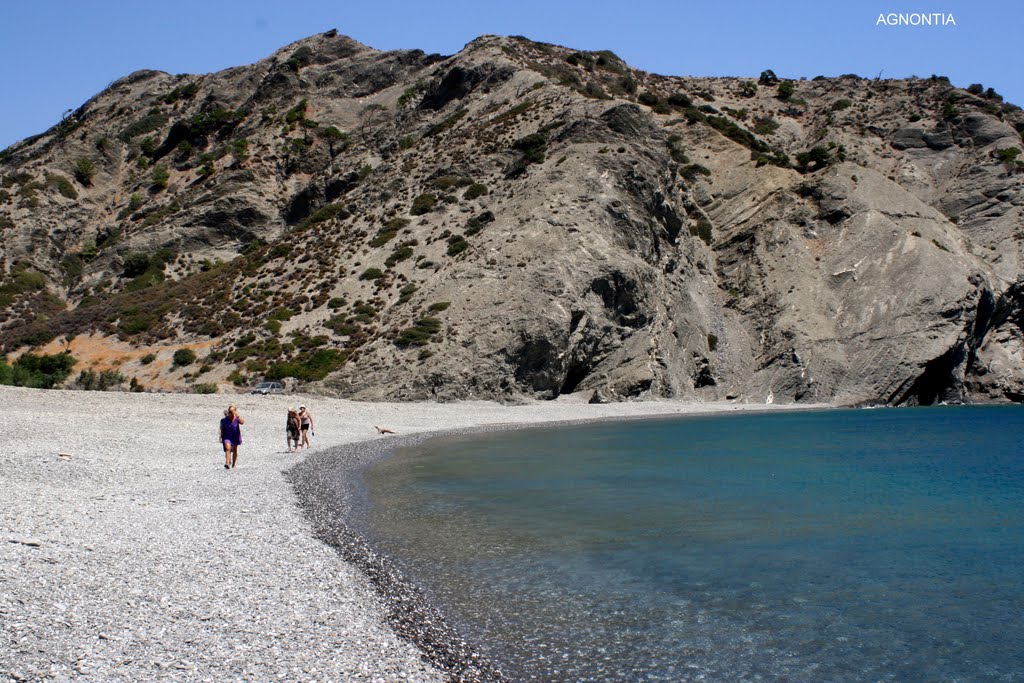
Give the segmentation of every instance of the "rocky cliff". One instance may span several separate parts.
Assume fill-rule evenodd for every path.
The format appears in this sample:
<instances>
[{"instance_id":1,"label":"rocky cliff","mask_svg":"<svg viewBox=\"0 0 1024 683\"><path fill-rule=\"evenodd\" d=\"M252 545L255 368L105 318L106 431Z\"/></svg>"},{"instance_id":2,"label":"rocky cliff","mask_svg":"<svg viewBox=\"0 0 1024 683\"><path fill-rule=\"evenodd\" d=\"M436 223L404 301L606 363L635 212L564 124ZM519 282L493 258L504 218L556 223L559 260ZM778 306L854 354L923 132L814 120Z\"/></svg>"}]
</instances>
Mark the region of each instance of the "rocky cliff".
<instances>
[{"instance_id":1,"label":"rocky cliff","mask_svg":"<svg viewBox=\"0 0 1024 683\"><path fill-rule=\"evenodd\" d=\"M286 377L341 396L371 399L554 397L579 391L600 400L648 397L897 404L1020 399L1024 394L1022 219L1021 110L979 86L961 91L941 77L889 80L846 77L784 80L767 71L758 78L677 78L637 72L610 52L581 52L518 38L483 36L450 58L413 51L379 52L331 31L290 45L257 64L199 77L142 71L117 81L44 134L15 144L0 156L0 339L6 352L71 350L82 368L112 369L146 387L172 388Z\"/></svg>"}]
</instances>

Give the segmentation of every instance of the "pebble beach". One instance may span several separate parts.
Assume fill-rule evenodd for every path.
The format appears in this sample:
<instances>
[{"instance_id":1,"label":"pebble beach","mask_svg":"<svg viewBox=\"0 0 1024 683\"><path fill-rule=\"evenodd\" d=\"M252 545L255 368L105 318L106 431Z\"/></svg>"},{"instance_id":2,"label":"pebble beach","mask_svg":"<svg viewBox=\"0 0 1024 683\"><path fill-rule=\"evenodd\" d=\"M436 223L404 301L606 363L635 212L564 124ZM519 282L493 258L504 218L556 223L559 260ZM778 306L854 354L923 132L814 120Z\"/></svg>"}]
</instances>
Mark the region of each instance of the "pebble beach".
<instances>
[{"instance_id":1,"label":"pebble beach","mask_svg":"<svg viewBox=\"0 0 1024 683\"><path fill-rule=\"evenodd\" d=\"M593 405L571 400L508 406L488 402L430 403L362 403L308 396L199 395L45 391L0 386L0 680L97 681L440 681L452 679L411 641L396 634L393 605L354 559L327 543L315 510L303 510L288 472L301 463L366 451L385 453L388 440L434 432L559 422L766 409L766 405L641 402ZM225 470L216 427L227 405L234 402L246 421L237 469ZM306 403L315 417L313 448L296 454L286 453L284 425L287 406ZM375 424L395 431L395 436L377 434Z\"/></svg>"}]
</instances>

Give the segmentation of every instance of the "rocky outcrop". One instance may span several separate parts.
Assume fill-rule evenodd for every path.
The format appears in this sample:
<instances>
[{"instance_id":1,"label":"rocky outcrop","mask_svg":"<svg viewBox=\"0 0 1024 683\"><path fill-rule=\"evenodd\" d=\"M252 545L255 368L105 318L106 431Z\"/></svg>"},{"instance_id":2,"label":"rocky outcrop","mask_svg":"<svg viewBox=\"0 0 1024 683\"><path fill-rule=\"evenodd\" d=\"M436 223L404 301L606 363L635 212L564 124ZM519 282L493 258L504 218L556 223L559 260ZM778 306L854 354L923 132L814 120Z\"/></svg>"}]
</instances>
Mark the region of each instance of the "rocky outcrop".
<instances>
[{"instance_id":1,"label":"rocky outcrop","mask_svg":"<svg viewBox=\"0 0 1024 683\"><path fill-rule=\"evenodd\" d=\"M288 46L259 63L197 78L142 71L114 83L53 129L4 151L0 164L0 270L4 275L0 340L8 352L91 334L165 352L188 343L210 349L199 367L121 365L142 383L169 385L292 377L312 388L363 399L549 398L580 392L597 402L656 396L772 402L799 401L898 405L979 400L1020 400L1024 393L1022 344L1024 179L1016 154L1024 119L1018 108L954 89L943 79L885 81L847 78L800 81L793 100L733 78L667 78L633 70L609 53L579 52L516 38L484 36L450 58L413 51L380 52L330 32Z\"/></svg>"}]
</instances>

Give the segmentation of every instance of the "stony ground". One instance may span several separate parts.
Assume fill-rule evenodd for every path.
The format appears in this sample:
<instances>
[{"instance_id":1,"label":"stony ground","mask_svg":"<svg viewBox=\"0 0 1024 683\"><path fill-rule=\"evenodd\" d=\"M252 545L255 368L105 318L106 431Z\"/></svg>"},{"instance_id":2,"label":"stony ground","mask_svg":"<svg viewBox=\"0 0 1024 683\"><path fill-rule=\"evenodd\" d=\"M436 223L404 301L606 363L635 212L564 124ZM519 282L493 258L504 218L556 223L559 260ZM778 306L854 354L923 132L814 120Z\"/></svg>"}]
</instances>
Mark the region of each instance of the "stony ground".
<instances>
[{"instance_id":1,"label":"stony ground","mask_svg":"<svg viewBox=\"0 0 1024 683\"><path fill-rule=\"evenodd\" d=\"M307 455L286 454L283 425L286 405L298 403L297 396L210 396L42 391L2 387L0 391L0 597L0 680L435 681L443 679L414 646L398 638L385 623L383 605L365 577L314 536L282 472ZM380 438L372 425L384 425L401 434L478 425L734 409L754 406L657 403L590 405L559 402L510 407L489 403L429 404L373 404L306 398L316 420L313 455L332 445ZM226 471L217 442L217 420L232 399L247 421L238 469Z\"/></svg>"}]
</instances>

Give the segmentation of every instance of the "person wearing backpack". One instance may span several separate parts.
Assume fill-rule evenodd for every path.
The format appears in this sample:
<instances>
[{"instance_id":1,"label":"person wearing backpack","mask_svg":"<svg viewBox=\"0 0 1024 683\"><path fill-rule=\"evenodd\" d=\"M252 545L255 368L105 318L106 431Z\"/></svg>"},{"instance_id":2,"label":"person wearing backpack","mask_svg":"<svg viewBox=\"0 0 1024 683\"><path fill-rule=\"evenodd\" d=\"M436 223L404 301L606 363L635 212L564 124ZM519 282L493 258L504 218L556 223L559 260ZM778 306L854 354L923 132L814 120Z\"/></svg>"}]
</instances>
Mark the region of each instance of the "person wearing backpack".
<instances>
[{"instance_id":1,"label":"person wearing backpack","mask_svg":"<svg viewBox=\"0 0 1024 683\"><path fill-rule=\"evenodd\" d=\"M287 417L286 426L287 452L293 452L298 450L300 439L300 420L298 412L294 407L289 407Z\"/></svg>"}]
</instances>

